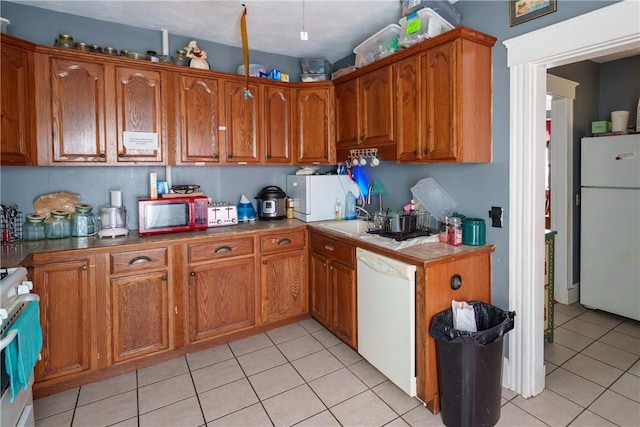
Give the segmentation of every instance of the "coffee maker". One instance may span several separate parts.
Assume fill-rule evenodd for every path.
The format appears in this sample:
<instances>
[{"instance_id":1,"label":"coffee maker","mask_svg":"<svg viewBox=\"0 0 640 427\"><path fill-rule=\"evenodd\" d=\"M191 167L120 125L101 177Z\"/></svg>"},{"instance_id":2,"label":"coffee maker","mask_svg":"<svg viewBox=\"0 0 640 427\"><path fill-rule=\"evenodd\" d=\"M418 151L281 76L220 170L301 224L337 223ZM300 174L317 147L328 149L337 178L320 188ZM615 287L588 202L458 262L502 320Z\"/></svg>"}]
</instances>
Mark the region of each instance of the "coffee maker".
<instances>
[{"instance_id":1,"label":"coffee maker","mask_svg":"<svg viewBox=\"0 0 640 427\"><path fill-rule=\"evenodd\" d=\"M129 231L126 227L126 210L122 203L122 191L116 190L110 192L110 205L104 206L100 208L100 212L96 216L97 221L100 226L100 229L97 234L100 237L110 237L125 236L129 234Z\"/></svg>"}]
</instances>

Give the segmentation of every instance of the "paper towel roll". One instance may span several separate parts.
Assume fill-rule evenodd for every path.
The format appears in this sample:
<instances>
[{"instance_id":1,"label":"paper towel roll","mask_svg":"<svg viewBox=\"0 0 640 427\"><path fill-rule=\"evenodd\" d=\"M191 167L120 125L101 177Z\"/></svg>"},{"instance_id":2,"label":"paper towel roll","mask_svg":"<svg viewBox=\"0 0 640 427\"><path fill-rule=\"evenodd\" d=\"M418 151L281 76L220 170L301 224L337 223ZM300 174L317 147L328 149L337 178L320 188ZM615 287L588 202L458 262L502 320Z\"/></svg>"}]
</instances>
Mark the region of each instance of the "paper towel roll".
<instances>
[{"instance_id":1,"label":"paper towel roll","mask_svg":"<svg viewBox=\"0 0 640 427\"><path fill-rule=\"evenodd\" d=\"M118 190L114 190L110 191L110 204L111 206L120 207L122 206L122 191Z\"/></svg>"}]
</instances>

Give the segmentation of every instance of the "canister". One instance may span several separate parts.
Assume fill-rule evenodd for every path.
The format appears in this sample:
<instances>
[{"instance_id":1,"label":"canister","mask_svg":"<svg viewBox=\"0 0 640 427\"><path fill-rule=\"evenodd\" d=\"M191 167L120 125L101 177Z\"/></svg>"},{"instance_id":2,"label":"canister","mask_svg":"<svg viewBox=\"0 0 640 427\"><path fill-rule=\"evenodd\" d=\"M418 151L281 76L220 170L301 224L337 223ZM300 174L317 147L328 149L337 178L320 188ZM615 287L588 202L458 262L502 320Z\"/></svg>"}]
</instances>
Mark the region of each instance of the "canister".
<instances>
[{"instance_id":1,"label":"canister","mask_svg":"<svg viewBox=\"0 0 640 427\"><path fill-rule=\"evenodd\" d=\"M26 220L23 227L23 239L26 241L36 241L45 239L45 216L34 214L30 214L26 216Z\"/></svg>"},{"instance_id":2,"label":"canister","mask_svg":"<svg viewBox=\"0 0 640 427\"><path fill-rule=\"evenodd\" d=\"M59 239L66 238L71 236L71 223L68 212L61 210L54 210L50 212L50 216L45 221L45 234L47 239Z\"/></svg>"},{"instance_id":3,"label":"canister","mask_svg":"<svg viewBox=\"0 0 640 427\"><path fill-rule=\"evenodd\" d=\"M485 220L480 218L464 218L462 226L463 232L463 244L467 245L478 246L483 246L486 242L486 229Z\"/></svg>"}]
</instances>

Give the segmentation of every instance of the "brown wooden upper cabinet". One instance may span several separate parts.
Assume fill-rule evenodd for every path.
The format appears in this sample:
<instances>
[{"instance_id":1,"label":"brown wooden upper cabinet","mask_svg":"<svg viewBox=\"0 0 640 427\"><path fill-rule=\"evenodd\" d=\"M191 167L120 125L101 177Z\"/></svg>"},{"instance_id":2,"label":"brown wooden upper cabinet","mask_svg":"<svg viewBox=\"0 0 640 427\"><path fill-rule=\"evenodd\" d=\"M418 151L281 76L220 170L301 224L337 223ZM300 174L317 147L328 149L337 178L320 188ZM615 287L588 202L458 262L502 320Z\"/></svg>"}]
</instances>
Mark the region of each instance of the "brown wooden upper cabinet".
<instances>
[{"instance_id":1,"label":"brown wooden upper cabinet","mask_svg":"<svg viewBox=\"0 0 640 427\"><path fill-rule=\"evenodd\" d=\"M336 149L338 150L339 160L343 160L350 149L359 148L378 148L383 159L395 159L395 108L394 97L395 89L393 77L394 69L389 65L382 68L374 70L359 77L336 85L335 92L336 138Z\"/></svg>"},{"instance_id":2,"label":"brown wooden upper cabinet","mask_svg":"<svg viewBox=\"0 0 640 427\"><path fill-rule=\"evenodd\" d=\"M295 133L294 144L297 148L295 163L304 165L315 164L331 164L335 162L334 126L334 114L333 101L334 91L332 83L305 83L302 87L295 89L296 95L296 102L294 116L296 120L294 127Z\"/></svg>"},{"instance_id":3,"label":"brown wooden upper cabinet","mask_svg":"<svg viewBox=\"0 0 640 427\"><path fill-rule=\"evenodd\" d=\"M46 53L36 53L36 100L38 108L38 134L41 146L46 145L39 153L38 164L58 165L84 163L105 164L160 164L164 163L166 114L163 102L162 72L143 67L137 68L115 65L111 63L96 61L74 52L73 54L52 56ZM125 138L125 132L131 132L130 138Z\"/></svg>"},{"instance_id":4,"label":"brown wooden upper cabinet","mask_svg":"<svg viewBox=\"0 0 640 427\"><path fill-rule=\"evenodd\" d=\"M260 115L260 88L258 84L250 83L248 87L249 91L245 93L247 86L244 81L225 81L225 136L225 154L227 163L250 163L257 164L260 160L262 136L262 121Z\"/></svg>"},{"instance_id":5,"label":"brown wooden upper cabinet","mask_svg":"<svg viewBox=\"0 0 640 427\"><path fill-rule=\"evenodd\" d=\"M293 118L292 107L292 90L288 87L269 85L264 85L263 105L264 133L264 163L269 164L291 164L293 159L292 152L292 122Z\"/></svg>"},{"instance_id":6,"label":"brown wooden upper cabinet","mask_svg":"<svg viewBox=\"0 0 640 427\"><path fill-rule=\"evenodd\" d=\"M458 38L426 50L418 55L396 63L397 72L396 85L398 89L396 102L398 113L398 138L397 153L399 162L490 162L492 158L491 143L492 135L491 112L491 73L492 61L491 46L463 38Z\"/></svg>"},{"instance_id":7,"label":"brown wooden upper cabinet","mask_svg":"<svg viewBox=\"0 0 640 427\"><path fill-rule=\"evenodd\" d=\"M2 165L35 165L37 152L35 133L35 110L33 90L34 78L34 67L33 60L35 45L6 35L2 33L0 55L0 76L0 116L1 120L0 127L0 161Z\"/></svg>"},{"instance_id":8,"label":"brown wooden upper cabinet","mask_svg":"<svg viewBox=\"0 0 640 427\"><path fill-rule=\"evenodd\" d=\"M177 97L179 121L179 129L173 162L175 164L220 164L221 137L219 128L221 121L222 84L218 79L206 77L196 73L177 73Z\"/></svg>"}]
</instances>

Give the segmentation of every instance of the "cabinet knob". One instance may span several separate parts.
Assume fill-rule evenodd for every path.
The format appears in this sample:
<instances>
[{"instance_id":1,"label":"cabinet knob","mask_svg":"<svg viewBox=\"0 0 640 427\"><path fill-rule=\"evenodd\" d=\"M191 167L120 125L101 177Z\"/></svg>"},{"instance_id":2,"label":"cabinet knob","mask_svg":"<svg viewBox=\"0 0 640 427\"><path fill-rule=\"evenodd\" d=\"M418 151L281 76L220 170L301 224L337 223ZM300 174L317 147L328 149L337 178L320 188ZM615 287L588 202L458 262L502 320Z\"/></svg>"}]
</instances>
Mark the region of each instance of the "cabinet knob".
<instances>
[{"instance_id":1,"label":"cabinet knob","mask_svg":"<svg viewBox=\"0 0 640 427\"><path fill-rule=\"evenodd\" d=\"M118 157L123 158L124 156L124 154L120 152L119 154L118 152Z\"/></svg>"},{"instance_id":2,"label":"cabinet knob","mask_svg":"<svg viewBox=\"0 0 640 427\"><path fill-rule=\"evenodd\" d=\"M99 156L101 158L105 158L105 154L104 153L100 153Z\"/></svg>"},{"instance_id":3,"label":"cabinet knob","mask_svg":"<svg viewBox=\"0 0 640 427\"><path fill-rule=\"evenodd\" d=\"M167 276L162 276L161 279L163 281L167 281Z\"/></svg>"},{"instance_id":4,"label":"cabinet knob","mask_svg":"<svg viewBox=\"0 0 640 427\"><path fill-rule=\"evenodd\" d=\"M190 271L190 276L194 277L196 274L193 270L191 273Z\"/></svg>"},{"instance_id":5,"label":"cabinet knob","mask_svg":"<svg viewBox=\"0 0 640 427\"><path fill-rule=\"evenodd\" d=\"M267 265L268 262L265 260L263 260L262 263L263 265Z\"/></svg>"},{"instance_id":6,"label":"cabinet knob","mask_svg":"<svg viewBox=\"0 0 640 427\"><path fill-rule=\"evenodd\" d=\"M324 248L329 251L334 251L335 249L334 245L330 243L329 243L325 245Z\"/></svg>"},{"instance_id":7,"label":"cabinet knob","mask_svg":"<svg viewBox=\"0 0 640 427\"><path fill-rule=\"evenodd\" d=\"M218 158L219 160L219 155L217 154L216 154L212 157L217 160Z\"/></svg>"},{"instance_id":8,"label":"cabinet knob","mask_svg":"<svg viewBox=\"0 0 640 427\"><path fill-rule=\"evenodd\" d=\"M228 160L229 159L232 159L234 157L232 156L234 155L231 154L227 155Z\"/></svg>"},{"instance_id":9,"label":"cabinet knob","mask_svg":"<svg viewBox=\"0 0 640 427\"><path fill-rule=\"evenodd\" d=\"M87 269L89 268L85 265L84 265L80 267L80 270L85 271L89 270Z\"/></svg>"},{"instance_id":10,"label":"cabinet knob","mask_svg":"<svg viewBox=\"0 0 640 427\"><path fill-rule=\"evenodd\" d=\"M450 280L450 286L452 290L457 290L461 288L462 284L462 279L460 275L458 274L456 274L452 276Z\"/></svg>"}]
</instances>

